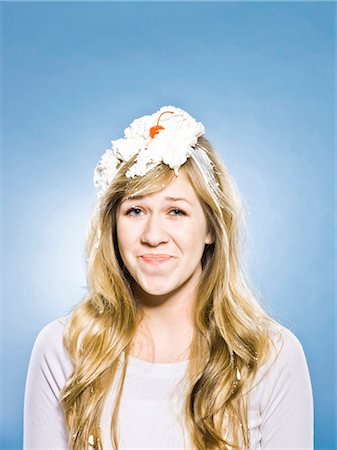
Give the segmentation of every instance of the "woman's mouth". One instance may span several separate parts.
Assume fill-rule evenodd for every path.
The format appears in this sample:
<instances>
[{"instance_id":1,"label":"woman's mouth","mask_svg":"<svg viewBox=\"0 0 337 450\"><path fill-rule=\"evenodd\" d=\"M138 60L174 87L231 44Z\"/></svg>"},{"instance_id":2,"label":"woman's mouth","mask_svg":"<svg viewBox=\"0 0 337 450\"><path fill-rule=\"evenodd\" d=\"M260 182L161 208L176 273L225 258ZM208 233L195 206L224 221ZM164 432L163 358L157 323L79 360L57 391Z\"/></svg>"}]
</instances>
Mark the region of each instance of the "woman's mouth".
<instances>
[{"instance_id":1,"label":"woman's mouth","mask_svg":"<svg viewBox=\"0 0 337 450\"><path fill-rule=\"evenodd\" d=\"M149 264L156 265L166 262L172 258L171 256L167 255L144 255L141 257L143 261Z\"/></svg>"}]
</instances>

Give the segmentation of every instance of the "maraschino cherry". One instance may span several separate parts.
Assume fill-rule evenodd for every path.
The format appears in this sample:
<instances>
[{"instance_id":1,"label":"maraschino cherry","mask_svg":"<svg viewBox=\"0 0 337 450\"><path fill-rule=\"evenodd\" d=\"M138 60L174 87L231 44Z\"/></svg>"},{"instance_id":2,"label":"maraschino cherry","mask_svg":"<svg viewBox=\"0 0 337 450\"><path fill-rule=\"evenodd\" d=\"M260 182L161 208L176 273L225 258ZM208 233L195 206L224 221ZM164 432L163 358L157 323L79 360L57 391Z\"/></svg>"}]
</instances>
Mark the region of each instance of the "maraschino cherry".
<instances>
[{"instance_id":1,"label":"maraschino cherry","mask_svg":"<svg viewBox=\"0 0 337 450\"><path fill-rule=\"evenodd\" d=\"M171 111L163 111L158 118L157 123L156 125L150 128L149 133L150 137L153 138L155 138L153 137L160 132L158 131L164 129L164 127L160 125L159 126L159 121L162 115L166 113L173 113L171 114L175 113Z\"/></svg>"}]
</instances>

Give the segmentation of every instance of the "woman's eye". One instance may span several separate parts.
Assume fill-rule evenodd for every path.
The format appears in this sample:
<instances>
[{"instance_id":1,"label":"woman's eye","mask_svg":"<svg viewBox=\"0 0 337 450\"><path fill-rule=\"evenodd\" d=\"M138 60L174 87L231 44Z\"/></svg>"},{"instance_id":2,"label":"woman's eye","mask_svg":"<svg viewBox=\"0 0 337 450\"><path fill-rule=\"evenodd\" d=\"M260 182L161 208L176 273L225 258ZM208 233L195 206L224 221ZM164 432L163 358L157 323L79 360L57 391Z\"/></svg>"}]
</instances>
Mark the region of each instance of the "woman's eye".
<instances>
[{"instance_id":1,"label":"woman's eye","mask_svg":"<svg viewBox=\"0 0 337 450\"><path fill-rule=\"evenodd\" d=\"M177 213L177 215L186 215L186 212L180 209L176 208L175 208L170 211L176 211Z\"/></svg>"},{"instance_id":2,"label":"woman's eye","mask_svg":"<svg viewBox=\"0 0 337 450\"><path fill-rule=\"evenodd\" d=\"M131 208L125 213L128 215L134 215L129 213L136 211L140 211L140 209L138 208ZM136 216L140 214L135 214Z\"/></svg>"}]
</instances>

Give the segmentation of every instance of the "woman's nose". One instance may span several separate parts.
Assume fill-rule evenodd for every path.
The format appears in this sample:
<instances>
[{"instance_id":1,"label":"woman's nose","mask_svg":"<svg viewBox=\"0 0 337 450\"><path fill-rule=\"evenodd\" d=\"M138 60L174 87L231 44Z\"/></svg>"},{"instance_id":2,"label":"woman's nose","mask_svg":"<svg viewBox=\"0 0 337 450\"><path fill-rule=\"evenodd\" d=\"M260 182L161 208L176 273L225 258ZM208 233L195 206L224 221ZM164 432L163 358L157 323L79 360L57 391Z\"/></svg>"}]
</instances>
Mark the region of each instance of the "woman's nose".
<instances>
[{"instance_id":1,"label":"woman's nose","mask_svg":"<svg viewBox=\"0 0 337 450\"><path fill-rule=\"evenodd\" d=\"M163 242L166 242L168 239L168 234L165 229L164 225L161 220L160 216L153 214L148 216L148 218L145 222L143 231L141 237L141 242L148 244L152 246L156 246Z\"/></svg>"}]
</instances>

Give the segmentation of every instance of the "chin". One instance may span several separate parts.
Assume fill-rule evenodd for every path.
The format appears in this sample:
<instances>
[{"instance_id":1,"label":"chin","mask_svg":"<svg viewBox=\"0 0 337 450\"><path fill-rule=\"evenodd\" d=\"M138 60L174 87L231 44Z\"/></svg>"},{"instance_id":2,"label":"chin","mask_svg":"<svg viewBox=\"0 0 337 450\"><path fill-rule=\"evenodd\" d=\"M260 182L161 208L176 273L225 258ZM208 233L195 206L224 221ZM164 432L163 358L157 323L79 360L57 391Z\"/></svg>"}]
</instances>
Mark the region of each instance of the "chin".
<instances>
[{"instance_id":1,"label":"chin","mask_svg":"<svg viewBox=\"0 0 337 450\"><path fill-rule=\"evenodd\" d=\"M162 296L168 294L174 290L169 288L165 289L161 288L161 289L155 287L147 288L144 287L142 288L145 293L154 296Z\"/></svg>"},{"instance_id":2,"label":"chin","mask_svg":"<svg viewBox=\"0 0 337 450\"><path fill-rule=\"evenodd\" d=\"M168 294L176 289L176 286L163 286L163 283L153 284L148 285L141 283L143 284L139 284L139 286L144 292L144 293L155 296L162 296Z\"/></svg>"}]
</instances>

